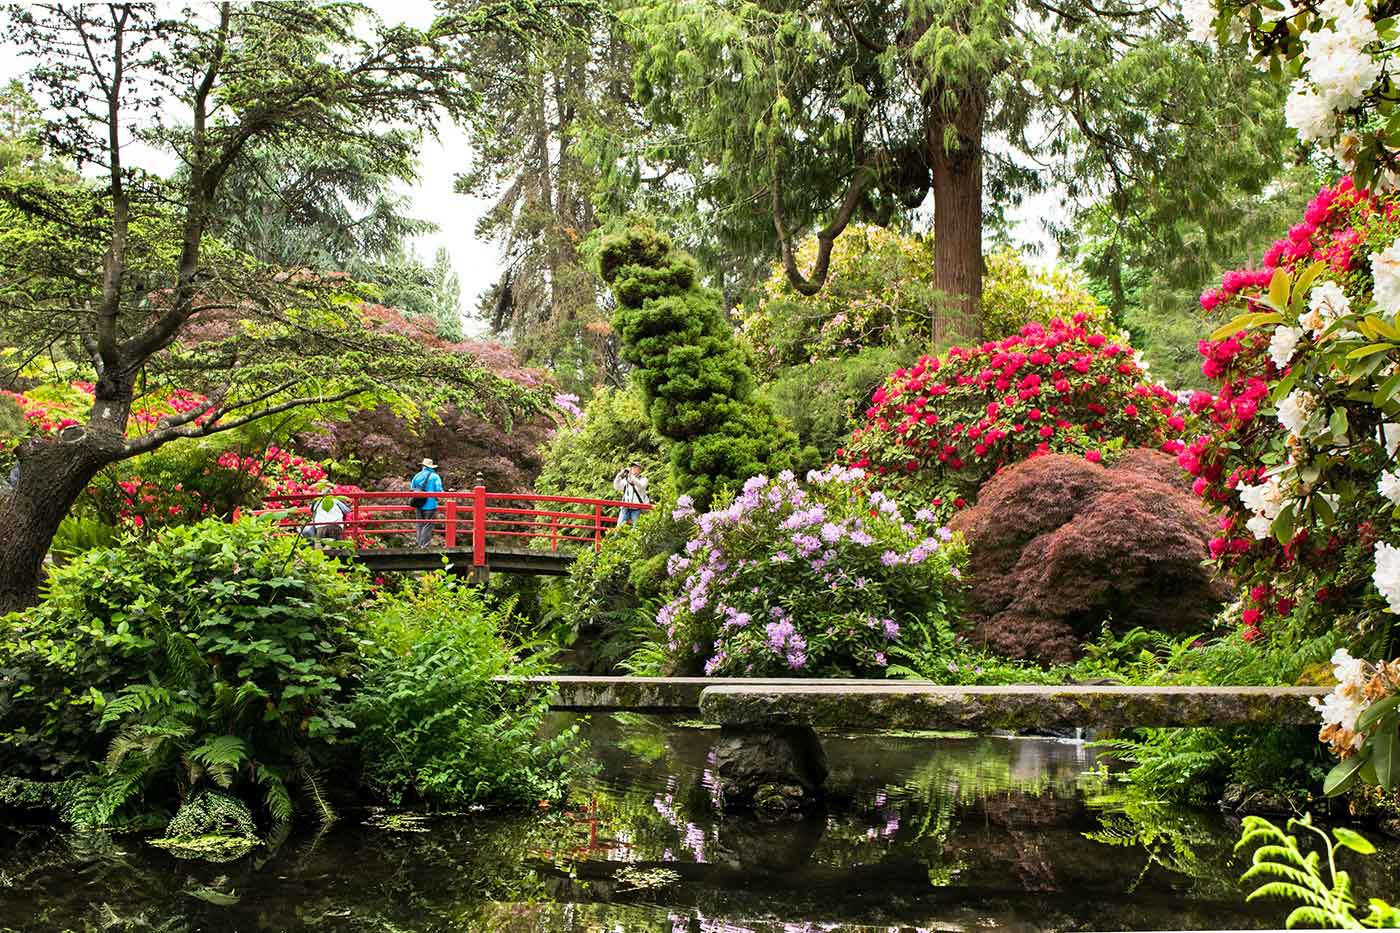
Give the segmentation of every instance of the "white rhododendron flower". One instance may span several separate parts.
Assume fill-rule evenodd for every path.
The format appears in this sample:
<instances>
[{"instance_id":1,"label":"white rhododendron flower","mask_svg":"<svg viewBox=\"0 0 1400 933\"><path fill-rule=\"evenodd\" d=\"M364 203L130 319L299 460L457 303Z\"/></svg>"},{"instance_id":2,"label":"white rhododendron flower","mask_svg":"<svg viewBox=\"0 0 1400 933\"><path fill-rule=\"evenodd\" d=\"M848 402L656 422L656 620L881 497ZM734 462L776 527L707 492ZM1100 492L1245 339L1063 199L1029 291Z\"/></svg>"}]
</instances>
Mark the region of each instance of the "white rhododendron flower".
<instances>
[{"instance_id":1,"label":"white rhododendron flower","mask_svg":"<svg viewBox=\"0 0 1400 933\"><path fill-rule=\"evenodd\" d=\"M1393 458L1400 449L1400 424L1392 423L1382 424L1381 428L1383 441L1388 456Z\"/></svg>"},{"instance_id":2,"label":"white rhododendron flower","mask_svg":"<svg viewBox=\"0 0 1400 933\"><path fill-rule=\"evenodd\" d=\"M1300 328L1280 325L1275 329L1269 345L1269 351L1270 357L1276 367L1281 370L1286 367L1295 354L1298 343L1305 332Z\"/></svg>"},{"instance_id":3,"label":"white rhododendron flower","mask_svg":"<svg viewBox=\"0 0 1400 933\"><path fill-rule=\"evenodd\" d=\"M1354 658L1344 649L1338 649L1331 658L1338 686L1319 702L1316 698L1309 698L1310 705L1321 714L1325 732L1327 726L1336 726L1348 733L1347 742L1352 748L1359 750L1364 743L1365 735L1357 732L1357 719L1370 704L1365 698L1364 689L1369 677L1364 661Z\"/></svg>"},{"instance_id":4,"label":"white rhododendron flower","mask_svg":"<svg viewBox=\"0 0 1400 933\"><path fill-rule=\"evenodd\" d=\"M1244 506L1255 514L1246 522L1246 526L1256 539L1261 540L1267 539L1272 533L1272 524L1281 511L1286 499L1279 475L1274 475L1265 482L1257 485L1244 484L1239 487L1238 494Z\"/></svg>"},{"instance_id":5,"label":"white rhododendron flower","mask_svg":"<svg viewBox=\"0 0 1400 933\"><path fill-rule=\"evenodd\" d=\"M1400 473L1393 471L1383 471L1378 482L1378 490L1384 497L1393 503L1400 504Z\"/></svg>"},{"instance_id":6,"label":"white rhododendron flower","mask_svg":"<svg viewBox=\"0 0 1400 933\"><path fill-rule=\"evenodd\" d=\"M1349 300L1339 284L1332 281L1322 281L1314 284L1309 294L1309 311L1299 322L1317 338L1339 317L1351 314Z\"/></svg>"},{"instance_id":7,"label":"white rhododendron flower","mask_svg":"<svg viewBox=\"0 0 1400 933\"><path fill-rule=\"evenodd\" d=\"M1182 12L1187 22L1189 29L1188 35L1191 40L1203 43L1211 43L1215 37L1214 20L1217 14L1212 0L1184 0L1182 7Z\"/></svg>"},{"instance_id":8,"label":"white rhododendron flower","mask_svg":"<svg viewBox=\"0 0 1400 933\"><path fill-rule=\"evenodd\" d=\"M1396 239L1384 250L1371 256L1371 262L1374 285L1373 299L1378 309L1389 318L1393 318L1400 309L1400 239Z\"/></svg>"},{"instance_id":9,"label":"white rhododendron flower","mask_svg":"<svg viewBox=\"0 0 1400 933\"><path fill-rule=\"evenodd\" d=\"M1308 60L1304 70L1311 79L1319 95L1333 111L1347 110L1357 105L1363 96L1375 83L1381 72L1381 66L1375 59L1348 36L1336 30L1326 29L1306 34L1304 44Z\"/></svg>"},{"instance_id":10,"label":"white rhododendron flower","mask_svg":"<svg viewBox=\"0 0 1400 933\"><path fill-rule=\"evenodd\" d=\"M1299 389L1295 389L1279 403L1277 410L1277 419L1293 436L1304 437L1306 427L1315 408L1315 399L1311 394Z\"/></svg>"},{"instance_id":11,"label":"white rhododendron flower","mask_svg":"<svg viewBox=\"0 0 1400 933\"><path fill-rule=\"evenodd\" d=\"M1389 611L1393 613L1400 613L1400 549L1381 541L1375 547L1375 569L1372 576L1373 581L1381 595L1386 599Z\"/></svg>"},{"instance_id":12,"label":"white rhododendron flower","mask_svg":"<svg viewBox=\"0 0 1400 933\"><path fill-rule=\"evenodd\" d=\"M1301 142L1326 141L1336 134L1335 114L1328 101L1312 91L1306 83L1299 81L1294 84L1285 104L1285 118L1287 125L1296 130Z\"/></svg>"}]
</instances>

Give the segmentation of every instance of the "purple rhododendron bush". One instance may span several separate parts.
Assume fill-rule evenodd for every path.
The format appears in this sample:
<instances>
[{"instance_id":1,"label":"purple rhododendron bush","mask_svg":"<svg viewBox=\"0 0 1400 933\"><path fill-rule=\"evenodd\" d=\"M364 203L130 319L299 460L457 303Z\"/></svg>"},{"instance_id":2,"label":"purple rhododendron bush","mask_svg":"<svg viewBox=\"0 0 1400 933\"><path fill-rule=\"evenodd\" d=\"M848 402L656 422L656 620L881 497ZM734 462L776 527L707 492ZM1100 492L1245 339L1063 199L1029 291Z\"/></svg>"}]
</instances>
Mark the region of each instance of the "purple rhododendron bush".
<instances>
[{"instance_id":1,"label":"purple rhododendron bush","mask_svg":"<svg viewBox=\"0 0 1400 933\"><path fill-rule=\"evenodd\" d=\"M1109 467L1070 455L1040 455L1003 470L982 488L977 505L955 516L950 527L964 535L971 549L967 578L970 621L975 625L973 641L1006 656L1054 663L1073 662L1106 622L1117 635L1133 627L1179 632L1204 631L1229 590L1206 563L1213 525L1209 514L1182 483L1183 475L1172 456L1147 449L1133 449Z\"/></svg>"},{"instance_id":2,"label":"purple rhododendron bush","mask_svg":"<svg viewBox=\"0 0 1400 933\"><path fill-rule=\"evenodd\" d=\"M729 507L698 515L683 499L675 516L695 522L695 532L682 554L672 556L668 570L678 585L677 594L659 613L673 672L727 676L880 676L896 659L917 656L948 636L956 611L965 546L926 509L910 516L897 502L864 486L864 471L838 467L808 473L805 485L786 470L775 479L751 477Z\"/></svg>"}]
</instances>

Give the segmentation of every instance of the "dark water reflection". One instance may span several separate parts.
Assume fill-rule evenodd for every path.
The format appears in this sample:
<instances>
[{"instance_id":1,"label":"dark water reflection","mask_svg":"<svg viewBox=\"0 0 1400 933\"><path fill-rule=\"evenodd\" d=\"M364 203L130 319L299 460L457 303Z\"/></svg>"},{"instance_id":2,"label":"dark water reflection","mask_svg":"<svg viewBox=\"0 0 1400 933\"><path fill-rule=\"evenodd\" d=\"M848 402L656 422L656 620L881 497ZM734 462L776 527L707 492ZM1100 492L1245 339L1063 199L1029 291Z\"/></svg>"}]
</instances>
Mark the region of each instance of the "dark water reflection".
<instances>
[{"instance_id":1,"label":"dark water reflection","mask_svg":"<svg viewBox=\"0 0 1400 933\"><path fill-rule=\"evenodd\" d=\"M1237 830L1217 815L1182 812L1125 797L1094 771L1094 754L1083 745L1036 739L828 737L831 798L825 810L796 820L717 816L709 752L715 733L631 717L598 717L586 728L599 767L570 809L518 816L481 815L436 821L411 831L366 828L350 816L320 836L294 836L275 850L221 866L180 861L133 838L71 840L33 829L0 829L0 927L28 930L224 931L228 930L475 931L657 931L700 933L858 929L1213 929L1273 927L1287 913L1276 905L1246 906L1237 879L1243 865L1229 854ZM1400 853L1390 850L1352 866L1362 894L1391 895Z\"/></svg>"}]
</instances>

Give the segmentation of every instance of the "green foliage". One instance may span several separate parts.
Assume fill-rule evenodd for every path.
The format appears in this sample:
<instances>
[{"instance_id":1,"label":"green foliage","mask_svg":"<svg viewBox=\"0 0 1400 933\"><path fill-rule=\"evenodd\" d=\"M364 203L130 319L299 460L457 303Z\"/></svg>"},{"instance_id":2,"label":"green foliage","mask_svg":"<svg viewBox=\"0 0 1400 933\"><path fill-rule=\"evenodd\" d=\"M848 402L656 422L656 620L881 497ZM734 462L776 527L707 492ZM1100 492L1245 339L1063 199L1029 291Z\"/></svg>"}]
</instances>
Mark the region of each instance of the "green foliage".
<instances>
[{"instance_id":1,"label":"green foliage","mask_svg":"<svg viewBox=\"0 0 1400 933\"><path fill-rule=\"evenodd\" d=\"M546 446L543 467L535 483L535 490L541 494L592 498L615 499L618 494L611 484L617 471L635 461L642 465L644 474L649 477L651 498L664 499L669 470L662 437L657 433L647 415L646 405L639 388L630 385L626 390L602 389L588 402L583 419L560 428Z\"/></svg>"},{"instance_id":2,"label":"green foliage","mask_svg":"<svg viewBox=\"0 0 1400 933\"><path fill-rule=\"evenodd\" d=\"M623 341L623 358L638 367L634 376L643 391L649 417L657 433L669 442L673 476L678 493L691 496L698 505L706 506L726 488L734 489L748 477L792 467L797 452L795 436L754 394L754 377L746 356L737 345L724 318L717 293L699 286L694 259L674 249L669 238L640 220L603 240L600 255L601 273L619 302L614 324Z\"/></svg>"},{"instance_id":3,"label":"green foliage","mask_svg":"<svg viewBox=\"0 0 1400 933\"><path fill-rule=\"evenodd\" d=\"M440 571L417 579L400 593L382 594L368 610L371 622L362 645L365 666L360 685L348 711L358 728L363 781L394 804L423 803L443 809L490 803L529 804L562 796L579 747L575 727L551 738L537 738L548 709L547 695L537 686L496 682L503 675L524 677L549 673L546 655L529 653L537 646L510 647L500 634L512 626L513 600L491 608L481 592Z\"/></svg>"},{"instance_id":4,"label":"green foliage","mask_svg":"<svg viewBox=\"0 0 1400 933\"><path fill-rule=\"evenodd\" d=\"M572 566L567 581L568 617L572 634L589 638L593 642L595 655L606 669L615 666L648 644L655 633L654 618L659 603L672 588L667 575L667 560L684 546L686 530L673 516L674 498L659 500L633 524L608 535L597 552L582 549Z\"/></svg>"},{"instance_id":5,"label":"green foliage","mask_svg":"<svg viewBox=\"0 0 1400 933\"><path fill-rule=\"evenodd\" d=\"M698 212L701 235L740 251L774 254L775 227L785 249L796 249L787 232L837 232L851 218L889 223L923 205L937 173L944 185L935 201L935 227L950 219L979 230L985 209L991 215L1053 181L1073 191L1109 189L1119 218L1139 213L1155 232L1212 197L1233 178L1270 178L1278 162L1282 129L1275 89L1240 56L1213 57L1185 40L1182 21L1155 5L1067 6L1037 0L1015 3L956 0L867 0L835 6L784 0L758 7L677 0L633 0L623 5L623 20L637 32L636 96L650 121L645 131L615 142L607 187L618 203L627 203L643 175L666 178L673 197ZM690 184L678 185L671 176L682 171Z\"/></svg>"},{"instance_id":6,"label":"green foliage","mask_svg":"<svg viewBox=\"0 0 1400 933\"><path fill-rule=\"evenodd\" d=\"M264 524L249 520L230 525L214 521L167 530L151 541L127 540L114 549L89 550L53 572L47 599L36 609L0 619L6 637L0 645L0 745L10 773L51 779L83 778L85 791L70 815L79 824L105 825L141 793L152 801L176 799L202 787L216 787L262 803L275 821L290 818L286 784L305 778L313 767L332 760L350 725L337 708L353 657L349 639L367 583L364 574L343 568L323 550L301 547L299 539L273 536ZM104 762L90 775L89 762Z\"/></svg>"},{"instance_id":7,"label":"green foliage","mask_svg":"<svg viewBox=\"0 0 1400 933\"><path fill-rule=\"evenodd\" d=\"M1056 266L1030 268L1020 254L1010 249L1001 249L986 256L981 310L984 335L987 339L1000 339L1018 333L1025 324L1035 321L1047 325L1053 320L1072 321L1079 315L1094 329L1103 329L1109 324L1107 309L1087 290L1077 274Z\"/></svg>"},{"instance_id":8,"label":"green foliage","mask_svg":"<svg viewBox=\"0 0 1400 933\"><path fill-rule=\"evenodd\" d=\"M86 518L70 514L62 521L50 545L50 552L55 562L61 565L87 551L102 548L110 548L117 543L118 532L116 528L98 519Z\"/></svg>"},{"instance_id":9,"label":"green foliage","mask_svg":"<svg viewBox=\"0 0 1400 933\"><path fill-rule=\"evenodd\" d=\"M897 350L881 347L862 349L853 355L819 360L811 364L790 366L780 370L759 391L778 415L792 425L801 446L801 464L808 468L821 467L857 426L872 394L905 359Z\"/></svg>"},{"instance_id":10,"label":"green foliage","mask_svg":"<svg viewBox=\"0 0 1400 933\"><path fill-rule=\"evenodd\" d=\"M760 379L773 379L786 367L818 363L856 354L876 346L904 352L905 358L945 348L963 336L956 331L957 314L933 284L933 236L905 233L862 222L848 227L834 242L825 287L809 296L794 287L780 263L774 263L758 297L735 309L738 331L753 350ZM981 327L993 340L1014 333L1030 321L1070 320L1080 312L1095 322L1104 322L1107 313L1071 272L1055 267L1032 269L1014 250L1002 249L985 256ZM804 270L817 259L816 236L805 239L796 252Z\"/></svg>"},{"instance_id":11,"label":"green foliage","mask_svg":"<svg viewBox=\"0 0 1400 933\"><path fill-rule=\"evenodd\" d=\"M1362 855L1375 854L1375 846L1359 834L1343 827L1333 828L1331 840L1326 831L1312 824L1311 815L1287 820L1286 829L1302 828L1318 837L1327 858L1327 876L1323 875L1320 851L1305 851L1297 838L1262 817L1246 816L1235 852L1255 844L1250 866L1240 881L1262 881L1245 899L1278 898L1298 903L1285 920L1285 928L1400 928L1400 910L1377 898L1368 900L1368 911L1360 916L1349 873L1337 867L1337 853L1344 848Z\"/></svg>"}]
</instances>

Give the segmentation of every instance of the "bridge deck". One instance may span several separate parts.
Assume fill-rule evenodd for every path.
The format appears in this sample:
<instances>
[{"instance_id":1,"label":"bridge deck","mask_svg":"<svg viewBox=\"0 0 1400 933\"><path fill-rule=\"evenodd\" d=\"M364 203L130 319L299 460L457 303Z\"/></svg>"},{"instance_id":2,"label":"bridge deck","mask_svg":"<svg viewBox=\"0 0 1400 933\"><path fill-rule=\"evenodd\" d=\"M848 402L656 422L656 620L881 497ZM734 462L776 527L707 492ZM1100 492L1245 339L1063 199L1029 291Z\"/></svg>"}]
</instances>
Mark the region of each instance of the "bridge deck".
<instances>
[{"instance_id":1,"label":"bridge deck","mask_svg":"<svg viewBox=\"0 0 1400 933\"><path fill-rule=\"evenodd\" d=\"M1329 689L1309 687L1220 687L1036 686L955 687L915 681L781 679L604 677L561 675L530 679L552 686L551 706L560 711L599 712L633 711L695 714L720 725L756 727L790 725L853 730L902 729L999 729L1099 727L1104 728L1293 724L1310 725L1319 722L1307 699L1327 695Z\"/></svg>"},{"instance_id":2,"label":"bridge deck","mask_svg":"<svg viewBox=\"0 0 1400 933\"><path fill-rule=\"evenodd\" d=\"M440 569L445 561L461 572L469 572L473 565L473 549L469 547L450 547L433 546L425 548L379 548L356 550L350 554L353 559L376 571L419 571ZM567 575L575 556L571 553L553 553L546 551L489 547L485 550L486 566L491 573L511 573L541 575Z\"/></svg>"}]
</instances>

